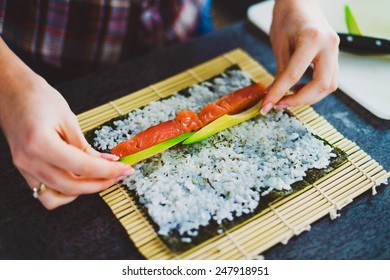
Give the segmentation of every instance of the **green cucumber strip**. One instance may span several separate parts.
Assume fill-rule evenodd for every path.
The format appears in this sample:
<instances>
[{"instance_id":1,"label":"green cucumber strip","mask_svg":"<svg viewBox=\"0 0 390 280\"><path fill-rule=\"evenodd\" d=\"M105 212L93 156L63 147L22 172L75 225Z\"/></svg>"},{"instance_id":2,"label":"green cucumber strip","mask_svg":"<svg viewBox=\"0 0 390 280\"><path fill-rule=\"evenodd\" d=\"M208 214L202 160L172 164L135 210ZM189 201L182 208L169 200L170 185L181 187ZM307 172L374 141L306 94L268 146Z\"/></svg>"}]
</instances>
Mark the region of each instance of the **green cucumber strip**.
<instances>
[{"instance_id":1,"label":"green cucumber strip","mask_svg":"<svg viewBox=\"0 0 390 280\"><path fill-rule=\"evenodd\" d=\"M189 132L168 140L141 151L124 157L119 160L121 162L131 165L133 165L141 161L160 153L176 145L193 135L196 132Z\"/></svg>"},{"instance_id":2,"label":"green cucumber strip","mask_svg":"<svg viewBox=\"0 0 390 280\"><path fill-rule=\"evenodd\" d=\"M247 110L241 113L234 115L225 115L215 120L204 127L197 132L182 143L186 145L191 144L202 141L219 132L225 129L243 122L248 120L258 115L261 107L261 101L255 105Z\"/></svg>"},{"instance_id":3,"label":"green cucumber strip","mask_svg":"<svg viewBox=\"0 0 390 280\"><path fill-rule=\"evenodd\" d=\"M344 9L345 15L345 19L348 31L350 34L359 35L360 35L361 37L362 33L360 29L349 5L345 5Z\"/></svg>"}]
</instances>

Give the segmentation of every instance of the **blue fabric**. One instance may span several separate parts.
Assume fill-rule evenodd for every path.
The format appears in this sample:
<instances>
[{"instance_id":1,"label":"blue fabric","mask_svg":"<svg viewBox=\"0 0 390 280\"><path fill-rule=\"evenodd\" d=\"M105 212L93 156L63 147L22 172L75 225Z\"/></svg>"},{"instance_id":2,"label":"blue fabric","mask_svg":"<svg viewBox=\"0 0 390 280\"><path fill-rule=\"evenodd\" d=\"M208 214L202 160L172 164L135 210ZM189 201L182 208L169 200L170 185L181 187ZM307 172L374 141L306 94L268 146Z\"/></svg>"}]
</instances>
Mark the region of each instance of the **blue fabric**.
<instances>
[{"instance_id":1,"label":"blue fabric","mask_svg":"<svg viewBox=\"0 0 390 280\"><path fill-rule=\"evenodd\" d=\"M205 0L203 5L201 8L200 18L199 22L198 29L199 34L205 34L210 32L214 29L212 17L211 13L212 1L213 0Z\"/></svg>"}]
</instances>

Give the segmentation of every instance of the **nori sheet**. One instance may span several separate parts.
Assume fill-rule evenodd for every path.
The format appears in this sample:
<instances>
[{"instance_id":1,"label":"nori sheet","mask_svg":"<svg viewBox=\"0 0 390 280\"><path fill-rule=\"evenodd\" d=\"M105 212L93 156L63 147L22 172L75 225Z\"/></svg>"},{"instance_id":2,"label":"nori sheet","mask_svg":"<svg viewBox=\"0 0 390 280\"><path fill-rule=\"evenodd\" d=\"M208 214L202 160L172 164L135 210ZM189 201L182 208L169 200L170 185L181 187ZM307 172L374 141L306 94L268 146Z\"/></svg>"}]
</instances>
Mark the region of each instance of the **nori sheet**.
<instances>
[{"instance_id":1,"label":"nori sheet","mask_svg":"<svg viewBox=\"0 0 390 280\"><path fill-rule=\"evenodd\" d=\"M198 230L198 236L190 236L186 234L182 235L176 230L171 231L169 236L158 235L162 241L166 244L168 248L175 252L185 251L219 234L218 231L225 231L247 220L267 208L269 204L299 191L303 189L334 170L344 162L347 160L347 154L340 149L333 146L325 140L316 135L312 135L333 148L332 152L338 156L331 158L329 166L323 169L310 169L306 171L306 175L302 181L295 182L291 186L291 190L274 190L265 196L261 196L261 201L257 207L252 213L246 214L236 217L231 221L227 219L223 220L221 224L218 224L215 220L210 220L210 224L207 226L201 226ZM113 122L117 120L125 119L127 115L111 119L98 127L97 127L85 133L85 137L89 143L93 146L95 131L99 129L103 126L113 126ZM158 232L158 226L148 214L148 210L144 205L140 203L138 194L132 190L128 190L131 195L135 198L138 207L144 211L156 232ZM177 93L188 97L191 95L188 88ZM228 68L223 72L225 73L230 70L242 70L236 65ZM221 77L222 73L207 80L209 83L217 77ZM182 238L191 238L191 242L189 243L182 241ZM99 150L102 152L111 152L108 150ZM292 118L294 116L288 113Z\"/></svg>"}]
</instances>

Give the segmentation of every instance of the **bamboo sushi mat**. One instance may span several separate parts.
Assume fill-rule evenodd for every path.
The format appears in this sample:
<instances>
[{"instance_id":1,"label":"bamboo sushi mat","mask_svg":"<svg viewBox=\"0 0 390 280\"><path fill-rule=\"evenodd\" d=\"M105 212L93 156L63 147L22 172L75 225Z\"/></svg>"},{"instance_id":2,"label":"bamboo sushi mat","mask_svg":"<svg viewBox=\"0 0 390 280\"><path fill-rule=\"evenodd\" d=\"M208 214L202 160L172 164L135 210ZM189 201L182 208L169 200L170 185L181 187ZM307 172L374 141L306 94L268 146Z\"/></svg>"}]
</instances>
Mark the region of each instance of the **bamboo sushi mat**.
<instances>
[{"instance_id":1,"label":"bamboo sushi mat","mask_svg":"<svg viewBox=\"0 0 390 280\"><path fill-rule=\"evenodd\" d=\"M116 184L99 194L111 209L139 250L148 259L255 259L261 257L261 253L280 242L285 244L291 237L309 229L312 223L329 214L332 219L339 216L338 211L351 202L357 196L371 188L374 195L375 187L386 181L389 175L380 165L354 143L344 137L321 116L309 106L301 106L289 110L299 119L310 126L319 136L347 153L349 159L335 170L304 189L269 205L266 209L246 221L223 233L187 251L174 253L161 241L143 211L135 203L134 199L123 185ZM161 99L192 85L206 80L221 73L227 68L235 64L250 75L253 80L267 85L271 83L273 78L262 66L241 49L237 49L155 84L81 114L78 117L82 130L86 132L111 119L125 114L152 101Z\"/></svg>"}]
</instances>

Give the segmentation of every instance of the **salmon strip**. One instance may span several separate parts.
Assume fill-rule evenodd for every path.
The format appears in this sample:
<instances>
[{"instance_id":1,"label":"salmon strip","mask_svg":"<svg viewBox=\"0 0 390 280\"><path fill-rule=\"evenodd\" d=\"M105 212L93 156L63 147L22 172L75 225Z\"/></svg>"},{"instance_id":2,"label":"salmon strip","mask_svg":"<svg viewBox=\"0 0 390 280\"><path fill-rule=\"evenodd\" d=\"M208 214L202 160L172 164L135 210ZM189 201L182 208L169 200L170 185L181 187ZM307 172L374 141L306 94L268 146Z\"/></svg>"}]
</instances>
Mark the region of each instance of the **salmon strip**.
<instances>
[{"instance_id":1,"label":"salmon strip","mask_svg":"<svg viewBox=\"0 0 390 280\"><path fill-rule=\"evenodd\" d=\"M260 83L256 83L231 93L221 98L215 103L209 103L200 111L199 115L190 110L181 110L176 116L174 120L171 120L152 126L136 135L132 138L126 141L120 143L112 149L111 153L116 155L121 158L123 157L143 150L170 139L172 139L182 134L198 130L209 123L226 114L236 114L246 109L260 101L264 95L263 93L266 87Z\"/></svg>"},{"instance_id":2,"label":"salmon strip","mask_svg":"<svg viewBox=\"0 0 390 280\"><path fill-rule=\"evenodd\" d=\"M132 138L126 141L120 143L112 149L111 153L116 155L119 157L123 157L140 151L148 148L165 141L176 137L182 134L198 130L202 127L201 122L198 116L195 112L188 110L181 110L177 115L174 120L171 120L152 126L145 130L139 133Z\"/></svg>"},{"instance_id":3,"label":"salmon strip","mask_svg":"<svg viewBox=\"0 0 390 280\"><path fill-rule=\"evenodd\" d=\"M209 103L200 111L199 116L203 126L204 126L222 116L226 114L233 115L231 114L236 114L252 106L258 102L263 98L263 93L266 88L263 84L259 83L255 83L251 85L238 90L220 98L216 103Z\"/></svg>"}]
</instances>

